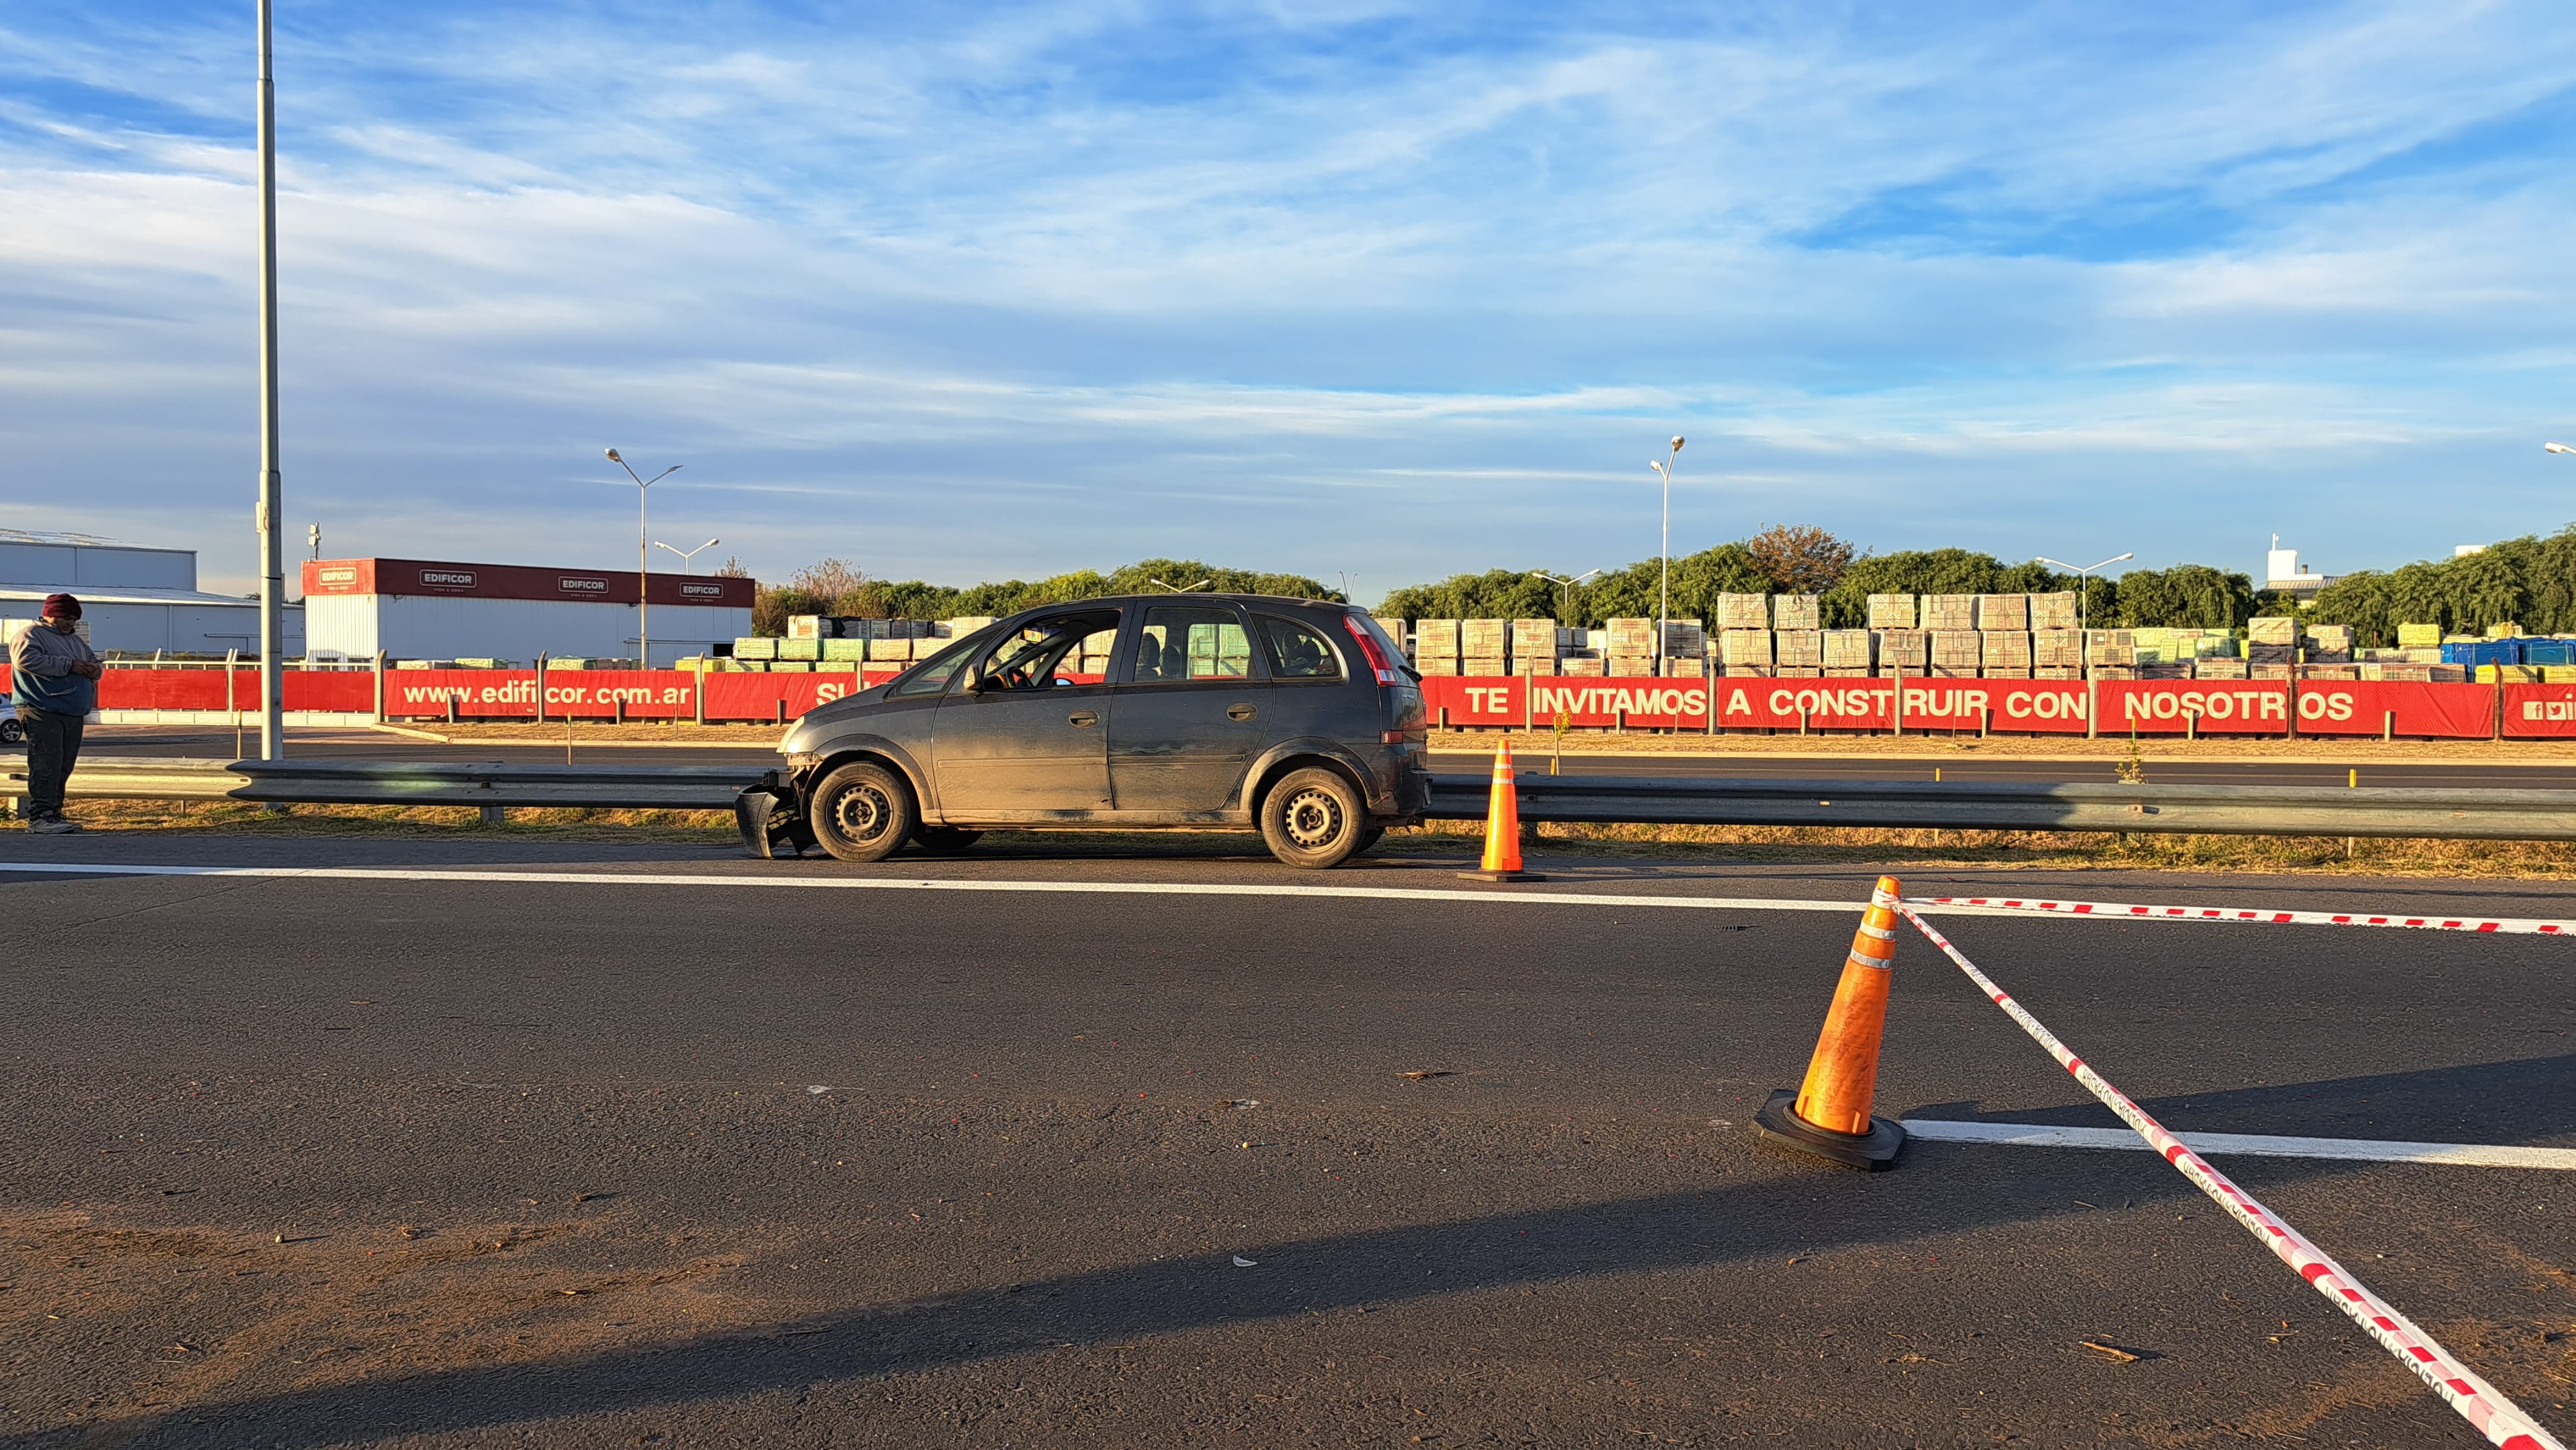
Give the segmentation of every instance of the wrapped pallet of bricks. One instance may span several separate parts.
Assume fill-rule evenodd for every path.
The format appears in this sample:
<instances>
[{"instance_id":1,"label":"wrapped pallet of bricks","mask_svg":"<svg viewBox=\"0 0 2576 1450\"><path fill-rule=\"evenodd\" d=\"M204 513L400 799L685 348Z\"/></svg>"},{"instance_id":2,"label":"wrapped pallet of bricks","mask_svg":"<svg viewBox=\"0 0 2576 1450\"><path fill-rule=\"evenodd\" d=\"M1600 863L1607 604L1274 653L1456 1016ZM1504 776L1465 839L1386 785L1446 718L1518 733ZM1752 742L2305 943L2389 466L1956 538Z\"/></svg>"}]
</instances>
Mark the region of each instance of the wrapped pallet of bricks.
<instances>
[{"instance_id":1,"label":"wrapped pallet of bricks","mask_svg":"<svg viewBox=\"0 0 2576 1450\"><path fill-rule=\"evenodd\" d=\"M1652 677L1655 672L1656 661L1649 655L1614 655L1609 658L1607 673L1613 677Z\"/></svg>"},{"instance_id":2,"label":"wrapped pallet of bricks","mask_svg":"<svg viewBox=\"0 0 2576 1450\"><path fill-rule=\"evenodd\" d=\"M1994 630L1979 632L1981 644L1981 672L1985 678L2029 678L2033 662L2033 636L2027 631ZM1989 598L2014 596L1984 596Z\"/></svg>"},{"instance_id":3,"label":"wrapped pallet of bricks","mask_svg":"<svg viewBox=\"0 0 2576 1450\"><path fill-rule=\"evenodd\" d=\"M2072 630L2078 626L2077 594L2071 591L2028 595L2029 627L2034 630Z\"/></svg>"},{"instance_id":4,"label":"wrapped pallet of bricks","mask_svg":"<svg viewBox=\"0 0 2576 1450\"><path fill-rule=\"evenodd\" d=\"M836 620L825 616L802 615L788 617L786 637L792 640L813 640L828 637L835 632Z\"/></svg>"},{"instance_id":5,"label":"wrapped pallet of bricks","mask_svg":"<svg viewBox=\"0 0 2576 1450\"><path fill-rule=\"evenodd\" d=\"M1871 630L1878 674L1883 677L1901 675L1919 677L1928 673L1930 661L1928 632L1910 629Z\"/></svg>"},{"instance_id":6,"label":"wrapped pallet of bricks","mask_svg":"<svg viewBox=\"0 0 2576 1450\"><path fill-rule=\"evenodd\" d=\"M1706 654L1706 633L1704 627L1696 621L1673 620L1665 622L1661 656L1667 660L1699 658Z\"/></svg>"},{"instance_id":7,"label":"wrapped pallet of bricks","mask_svg":"<svg viewBox=\"0 0 2576 1450\"><path fill-rule=\"evenodd\" d=\"M1459 622L1454 619L1419 619L1414 622L1413 631L1414 662L1419 671L1426 674L1433 673L1427 662L1446 662L1448 667L1438 673L1453 675L1457 672L1455 666L1460 654L1460 637Z\"/></svg>"},{"instance_id":8,"label":"wrapped pallet of bricks","mask_svg":"<svg viewBox=\"0 0 2576 1450\"><path fill-rule=\"evenodd\" d=\"M2133 669L2139 660L2133 631L2123 629L2096 629L2086 631L2085 662L2098 673L2103 668ZM2119 678L2131 677L2125 674Z\"/></svg>"},{"instance_id":9,"label":"wrapped pallet of bricks","mask_svg":"<svg viewBox=\"0 0 2576 1450\"><path fill-rule=\"evenodd\" d=\"M1715 626L1718 630L1742 629L1769 629L1773 627L1767 594L1723 593L1718 596Z\"/></svg>"},{"instance_id":10,"label":"wrapped pallet of bricks","mask_svg":"<svg viewBox=\"0 0 2576 1450\"><path fill-rule=\"evenodd\" d=\"M2348 625L2314 625L2307 628L2306 658L2310 663L2327 664L2348 664L2353 662L2353 629Z\"/></svg>"},{"instance_id":11,"label":"wrapped pallet of bricks","mask_svg":"<svg viewBox=\"0 0 2576 1450\"><path fill-rule=\"evenodd\" d=\"M1516 674L1552 674L1560 645L1559 629L1553 619L1525 618L1512 620L1510 628L1510 650Z\"/></svg>"},{"instance_id":12,"label":"wrapped pallet of bricks","mask_svg":"<svg viewBox=\"0 0 2576 1450\"><path fill-rule=\"evenodd\" d=\"M1977 596L1965 594L1921 595L1921 626L1932 631L1963 632L1976 630L1975 609Z\"/></svg>"},{"instance_id":13,"label":"wrapped pallet of bricks","mask_svg":"<svg viewBox=\"0 0 2576 1450\"><path fill-rule=\"evenodd\" d=\"M1821 596L1814 594L1781 594L1772 598L1772 627L1776 630L1813 630L1821 628Z\"/></svg>"},{"instance_id":14,"label":"wrapped pallet of bricks","mask_svg":"<svg viewBox=\"0 0 2576 1450\"><path fill-rule=\"evenodd\" d=\"M1849 669L1866 672L1875 664L1872 635L1866 628L1819 631L1821 665L1828 670Z\"/></svg>"},{"instance_id":15,"label":"wrapped pallet of bricks","mask_svg":"<svg viewBox=\"0 0 2576 1450\"><path fill-rule=\"evenodd\" d=\"M1614 660L1623 657L1639 659L1652 657L1655 651L1655 621L1647 618L1622 617L1606 620L1605 654Z\"/></svg>"},{"instance_id":16,"label":"wrapped pallet of bricks","mask_svg":"<svg viewBox=\"0 0 2576 1450\"><path fill-rule=\"evenodd\" d=\"M2245 656L2250 665L2265 668L2295 664L2296 646L2290 643L2276 643L2260 641L2248 641ZM2284 678L2288 677L2256 673L2250 678Z\"/></svg>"},{"instance_id":17,"label":"wrapped pallet of bricks","mask_svg":"<svg viewBox=\"0 0 2576 1450\"><path fill-rule=\"evenodd\" d=\"M872 642L863 637L853 638L829 637L822 640L822 659L827 662L839 662L858 663L865 659L867 646Z\"/></svg>"},{"instance_id":18,"label":"wrapped pallet of bricks","mask_svg":"<svg viewBox=\"0 0 2576 1450\"><path fill-rule=\"evenodd\" d=\"M1664 660L1663 676L1671 678L1697 679L1707 677L1711 662L1704 654L1686 657L1674 657Z\"/></svg>"},{"instance_id":19,"label":"wrapped pallet of bricks","mask_svg":"<svg viewBox=\"0 0 2576 1450\"><path fill-rule=\"evenodd\" d=\"M817 638L800 639L788 638L777 642L777 659L784 661L815 661L820 659L822 641Z\"/></svg>"},{"instance_id":20,"label":"wrapped pallet of bricks","mask_svg":"<svg viewBox=\"0 0 2576 1450\"><path fill-rule=\"evenodd\" d=\"M2032 664L2034 669L2053 668L2080 669L2083 663L2083 654L2080 636L2076 630L2069 628L2048 628L2034 631L2032 635Z\"/></svg>"},{"instance_id":21,"label":"wrapped pallet of bricks","mask_svg":"<svg viewBox=\"0 0 2576 1450\"><path fill-rule=\"evenodd\" d=\"M951 638L964 637L995 623L995 616L959 616L943 622L938 626L936 637Z\"/></svg>"},{"instance_id":22,"label":"wrapped pallet of bricks","mask_svg":"<svg viewBox=\"0 0 2576 1450\"><path fill-rule=\"evenodd\" d=\"M1373 616L1378 626L1395 645L1399 655L1408 660L1413 657L1413 649L1408 621L1398 618Z\"/></svg>"},{"instance_id":23,"label":"wrapped pallet of bricks","mask_svg":"<svg viewBox=\"0 0 2576 1450\"><path fill-rule=\"evenodd\" d=\"M2035 666L2032 671L2032 678L2042 680L2080 680L2084 673L2081 667L2049 666Z\"/></svg>"},{"instance_id":24,"label":"wrapped pallet of bricks","mask_svg":"<svg viewBox=\"0 0 2576 1450\"><path fill-rule=\"evenodd\" d=\"M1976 627L1980 632L2028 633L2032 627L2029 594L1985 594L1976 596Z\"/></svg>"},{"instance_id":25,"label":"wrapped pallet of bricks","mask_svg":"<svg viewBox=\"0 0 2576 1450\"><path fill-rule=\"evenodd\" d=\"M871 638L859 642L864 646L864 660L874 663L902 663L912 661L917 642L909 638Z\"/></svg>"},{"instance_id":26,"label":"wrapped pallet of bricks","mask_svg":"<svg viewBox=\"0 0 2576 1450\"><path fill-rule=\"evenodd\" d=\"M1458 654L1462 660L1500 660L1509 652L1510 622L1497 618L1472 618L1460 620Z\"/></svg>"},{"instance_id":27,"label":"wrapped pallet of bricks","mask_svg":"<svg viewBox=\"0 0 2576 1450\"><path fill-rule=\"evenodd\" d=\"M1560 674L1567 677L1588 678L1601 678L1607 674L1605 661L1599 656L1588 651L1563 653L1559 657L1557 665Z\"/></svg>"},{"instance_id":28,"label":"wrapped pallet of bricks","mask_svg":"<svg viewBox=\"0 0 2576 1450\"><path fill-rule=\"evenodd\" d=\"M2231 656L2203 656L2192 661L2192 677L2196 679L2230 681L2247 679L2247 661Z\"/></svg>"},{"instance_id":29,"label":"wrapped pallet of bricks","mask_svg":"<svg viewBox=\"0 0 2576 1450\"><path fill-rule=\"evenodd\" d=\"M1784 629L1773 632L1774 663L1781 668L1822 668L1826 663L1823 631L1811 629ZM1862 636L1865 650L1866 632L1854 631Z\"/></svg>"},{"instance_id":30,"label":"wrapped pallet of bricks","mask_svg":"<svg viewBox=\"0 0 2576 1450\"><path fill-rule=\"evenodd\" d=\"M2437 624L2420 624L2400 623L2397 627L2397 646L2406 649L2437 649L2442 642L2442 630Z\"/></svg>"},{"instance_id":31,"label":"wrapped pallet of bricks","mask_svg":"<svg viewBox=\"0 0 2576 1450\"><path fill-rule=\"evenodd\" d=\"M1867 597L1867 625L1872 631L1895 630L1911 631L1919 627L1916 595L1908 594L1872 594Z\"/></svg>"},{"instance_id":32,"label":"wrapped pallet of bricks","mask_svg":"<svg viewBox=\"0 0 2576 1450\"><path fill-rule=\"evenodd\" d=\"M2296 619L2282 616L2264 616L2251 619L2247 626L2247 639L2254 644L2296 647L2299 639L2299 626Z\"/></svg>"},{"instance_id":33,"label":"wrapped pallet of bricks","mask_svg":"<svg viewBox=\"0 0 2576 1450\"><path fill-rule=\"evenodd\" d=\"M734 642L733 657L744 660L771 660L777 658L777 641L776 637L755 636L737 638Z\"/></svg>"},{"instance_id":34,"label":"wrapped pallet of bricks","mask_svg":"<svg viewBox=\"0 0 2576 1450\"><path fill-rule=\"evenodd\" d=\"M1935 677L1976 678L1982 666L1983 638L1973 629L1937 629L1930 632L1930 665L1928 673Z\"/></svg>"},{"instance_id":35,"label":"wrapped pallet of bricks","mask_svg":"<svg viewBox=\"0 0 2576 1450\"><path fill-rule=\"evenodd\" d=\"M1773 634L1768 629L1724 629L1719 636L1720 662L1731 675L1738 667L1767 669L1774 665Z\"/></svg>"}]
</instances>

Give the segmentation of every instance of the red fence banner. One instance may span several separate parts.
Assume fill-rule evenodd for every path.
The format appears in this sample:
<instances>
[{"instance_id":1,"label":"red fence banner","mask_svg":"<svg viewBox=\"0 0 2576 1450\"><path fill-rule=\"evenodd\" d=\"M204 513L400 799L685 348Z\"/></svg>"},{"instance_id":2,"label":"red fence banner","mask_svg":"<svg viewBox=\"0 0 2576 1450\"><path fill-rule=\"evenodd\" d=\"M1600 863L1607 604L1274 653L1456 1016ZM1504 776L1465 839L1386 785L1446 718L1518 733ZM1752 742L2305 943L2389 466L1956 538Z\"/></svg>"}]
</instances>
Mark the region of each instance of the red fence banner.
<instances>
[{"instance_id":1,"label":"red fence banner","mask_svg":"<svg viewBox=\"0 0 2576 1450\"><path fill-rule=\"evenodd\" d=\"M2299 733L2319 735L2378 735L2384 732L2404 737L2489 739L2495 732L2496 686L2472 683L2303 681L2299 686Z\"/></svg>"},{"instance_id":2,"label":"red fence banner","mask_svg":"<svg viewBox=\"0 0 2576 1450\"><path fill-rule=\"evenodd\" d=\"M370 670L288 671L282 675L282 707L288 711L300 711L369 714L375 709L375 673ZM250 712L258 711L260 696L256 671L251 671L236 683L235 706Z\"/></svg>"},{"instance_id":3,"label":"red fence banner","mask_svg":"<svg viewBox=\"0 0 2576 1450\"><path fill-rule=\"evenodd\" d=\"M409 670L397 669L384 672L384 708L387 718L443 718L452 700L457 716L470 718L534 718L537 713L537 672L533 670L441 669Z\"/></svg>"},{"instance_id":4,"label":"red fence banner","mask_svg":"<svg viewBox=\"0 0 2576 1450\"><path fill-rule=\"evenodd\" d=\"M2509 738L2555 738L2576 737L2576 684L2508 684L2503 686L2502 734Z\"/></svg>"}]
</instances>

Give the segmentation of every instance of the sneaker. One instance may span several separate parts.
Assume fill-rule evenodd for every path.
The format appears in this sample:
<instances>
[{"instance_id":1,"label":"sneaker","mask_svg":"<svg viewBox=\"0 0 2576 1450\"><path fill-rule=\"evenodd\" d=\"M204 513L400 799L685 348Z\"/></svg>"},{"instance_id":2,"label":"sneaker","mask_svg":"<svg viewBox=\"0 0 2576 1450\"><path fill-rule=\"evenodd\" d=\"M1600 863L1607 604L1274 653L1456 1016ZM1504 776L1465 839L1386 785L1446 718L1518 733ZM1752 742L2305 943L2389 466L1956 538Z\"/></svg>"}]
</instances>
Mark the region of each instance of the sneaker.
<instances>
[{"instance_id":1,"label":"sneaker","mask_svg":"<svg viewBox=\"0 0 2576 1450\"><path fill-rule=\"evenodd\" d=\"M83 829L80 825L61 816L56 815L31 820L27 827L29 832L37 834L57 835L81 833Z\"/></svg>"}]
</instances>

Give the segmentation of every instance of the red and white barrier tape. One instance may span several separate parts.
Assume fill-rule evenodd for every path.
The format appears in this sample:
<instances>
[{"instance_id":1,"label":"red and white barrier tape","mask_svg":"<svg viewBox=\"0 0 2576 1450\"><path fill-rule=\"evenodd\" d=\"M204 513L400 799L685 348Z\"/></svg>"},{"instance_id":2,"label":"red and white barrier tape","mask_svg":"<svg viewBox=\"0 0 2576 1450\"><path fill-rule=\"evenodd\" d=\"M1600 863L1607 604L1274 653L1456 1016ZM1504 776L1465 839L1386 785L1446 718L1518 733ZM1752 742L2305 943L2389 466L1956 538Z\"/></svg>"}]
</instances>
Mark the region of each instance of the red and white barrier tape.
<instances>
[{"instance_id":1,"label":"red and white barrier tape","mask_svg":"<svg viewBox=\"0 0 2576 1450\"><path fill-rule=\"evenodd\" d=\"M2565 1445L2292 1227L2208 1163L2081 1060L2031 1014L1993 982L1909 904L1899 904L1898 910L2099 1100L2148 1141L2156 1151L2258 1238L2279 1258L2418 1375L2493 1444L2512 1450L2566 1450Z\"/></svg>"},{"instance_id":2,"label":"red and white barrier tape","mask_svg":"<svg viewBox=\"0 0 2576 1450\"><path fill-rule=\"evenodd\" d=\"M2576 922L2529 919L2417 917L2300 911L2061 901L2021 898L1952 897L1924 897L1925 906L1976 908L1991 911L2028 911L2116 919L2143 919L2430 929L2505 934L2576 935Z\"/></svg>"}]
</instances>

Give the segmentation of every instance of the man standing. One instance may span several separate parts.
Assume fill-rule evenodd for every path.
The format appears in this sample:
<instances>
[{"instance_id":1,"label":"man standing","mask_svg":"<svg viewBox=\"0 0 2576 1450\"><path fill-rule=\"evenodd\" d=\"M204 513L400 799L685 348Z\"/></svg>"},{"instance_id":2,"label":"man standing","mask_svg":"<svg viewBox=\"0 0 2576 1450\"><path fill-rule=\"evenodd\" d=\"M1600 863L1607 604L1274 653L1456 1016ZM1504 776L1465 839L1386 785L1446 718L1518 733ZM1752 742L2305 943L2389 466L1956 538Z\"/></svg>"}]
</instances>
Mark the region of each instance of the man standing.
<instances>
[{"instance_id":1,"label":"man standing","mask_svg":"<svg viewBox=\"0 0 2576 1450\"><path fill-rule=\"evenodd\" d=\"M86 719L96 705L96 683L103 670L96 656L76 631L82 606L67 592L46 597L40 622L24 631L11 645L12 704L28 738L28 830L41 834L70 834L83 829L62 815L65 787L77 759Z\"/></svg>"}]
</instances>

